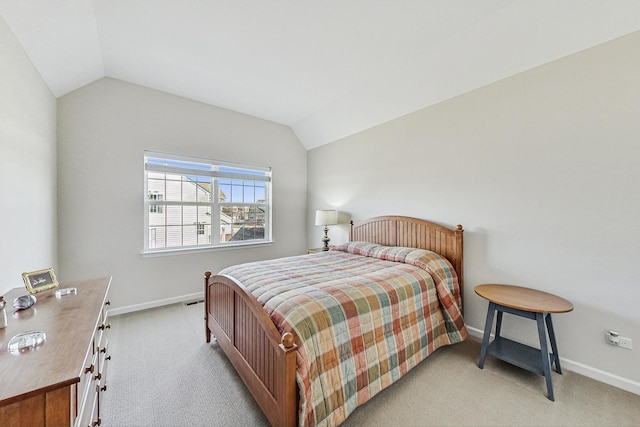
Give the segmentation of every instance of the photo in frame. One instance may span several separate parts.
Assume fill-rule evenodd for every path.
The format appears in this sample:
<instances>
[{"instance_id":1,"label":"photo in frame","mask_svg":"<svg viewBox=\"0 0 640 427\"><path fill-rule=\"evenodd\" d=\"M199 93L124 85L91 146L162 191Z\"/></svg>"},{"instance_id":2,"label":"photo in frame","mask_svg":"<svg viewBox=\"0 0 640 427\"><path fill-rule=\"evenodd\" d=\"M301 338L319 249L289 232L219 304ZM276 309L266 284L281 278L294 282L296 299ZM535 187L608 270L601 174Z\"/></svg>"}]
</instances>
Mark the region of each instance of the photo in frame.
<instances>
[{"instance_id":1,"label":"photo in frame","mask_svg":"<svg viewBox=\"0 0 640 427\"><path fill-rule=\"evenodd\" d=\"M56 288L58 287L58 283L52 268L22 274L25 285L29 293L32 294Z\"/></svg>"}]
</instances>

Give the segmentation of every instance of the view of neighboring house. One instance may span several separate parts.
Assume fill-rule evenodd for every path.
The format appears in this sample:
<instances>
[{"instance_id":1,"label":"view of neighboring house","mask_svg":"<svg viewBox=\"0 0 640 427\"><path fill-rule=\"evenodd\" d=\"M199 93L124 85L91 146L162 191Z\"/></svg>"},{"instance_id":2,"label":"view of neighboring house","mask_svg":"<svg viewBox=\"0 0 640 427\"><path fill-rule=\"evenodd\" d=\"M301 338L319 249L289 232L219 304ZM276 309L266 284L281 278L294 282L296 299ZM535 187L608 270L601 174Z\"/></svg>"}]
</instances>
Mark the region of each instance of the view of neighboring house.
<instances>
[{"instance_id":1,"label":"view of neighboring house","mask_svg":"<svg viewBox=\"0 0 640 427\"><path fill-rule=\"evenodd\" d=\"M184 246L196 246L212 243L212 181L202 182L203 178L161 173L149 173L147 188L147 195L149 202L149 249ZM254 204L246 205L226 204L227 196L221 188L219 194L220 211L219 216L219 242L246 240L258 240L264 238L265 210ZM257 200L259 206L264 200ZM171 202L180 202L180 204L171 204Z\"/></svg>"}]
</instances>

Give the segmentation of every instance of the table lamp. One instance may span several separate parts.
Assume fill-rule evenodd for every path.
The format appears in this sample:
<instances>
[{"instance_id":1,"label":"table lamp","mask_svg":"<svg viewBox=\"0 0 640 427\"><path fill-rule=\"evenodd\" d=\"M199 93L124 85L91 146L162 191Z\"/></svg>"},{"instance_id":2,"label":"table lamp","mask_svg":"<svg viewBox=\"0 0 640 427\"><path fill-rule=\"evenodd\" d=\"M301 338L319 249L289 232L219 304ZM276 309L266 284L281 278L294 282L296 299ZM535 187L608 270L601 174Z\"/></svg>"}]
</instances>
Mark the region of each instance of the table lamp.
<instances>
[{"instance_id":1,"label":"table lamp","mask_svg":"<svg viewBox=\"0 0 640 427\"><path fill-rule=\"evenodd\" d=\"M324 226L324 236L322 240L324 244L323 247L323 251L328 251L329 249L328 243L330 239L328 236L328 225L333 225L337 224L337 220L338 216L337 211L333 210L316 210L315 225L318 226Z\"/></svg>"}]
</instances>

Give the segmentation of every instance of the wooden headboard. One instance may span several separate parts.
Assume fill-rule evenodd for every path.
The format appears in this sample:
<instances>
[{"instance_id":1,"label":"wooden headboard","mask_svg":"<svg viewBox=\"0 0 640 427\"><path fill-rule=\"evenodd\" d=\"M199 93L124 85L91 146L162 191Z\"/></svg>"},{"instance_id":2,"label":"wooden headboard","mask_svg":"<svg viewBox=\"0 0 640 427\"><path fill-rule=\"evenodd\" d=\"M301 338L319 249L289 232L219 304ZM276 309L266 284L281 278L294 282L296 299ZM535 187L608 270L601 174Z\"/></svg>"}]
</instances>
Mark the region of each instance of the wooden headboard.
<instances>
[{"instance_id":1,"label":"wooden headboard","mask_svg":"<svg viewBox=\"0 0 640 427\"><path fill-rule=\"evenodd\" d=\"M459 224L454 230L425 220L401 216L379 216L356 223L351 222L349 241L364 241L389 246L411 247L429 250L442 255L450 261L457 273L461 294L464 295L463 288L463 228Z\"/></svg>"}]
</instances>

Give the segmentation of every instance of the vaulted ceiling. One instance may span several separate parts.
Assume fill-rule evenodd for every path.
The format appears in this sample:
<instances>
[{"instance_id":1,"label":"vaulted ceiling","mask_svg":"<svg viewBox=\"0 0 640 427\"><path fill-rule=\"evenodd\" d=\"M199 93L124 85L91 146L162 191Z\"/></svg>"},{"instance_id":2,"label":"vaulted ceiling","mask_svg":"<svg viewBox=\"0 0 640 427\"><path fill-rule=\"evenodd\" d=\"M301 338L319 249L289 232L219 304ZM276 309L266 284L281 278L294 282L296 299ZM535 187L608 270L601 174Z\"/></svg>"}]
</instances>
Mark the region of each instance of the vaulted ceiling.
<instances>
[{"instance_id":1,"label":"vaulted ceiling","mask_svg":"<svg viewBox=\"0 0 640 427\"><path fill-rule=\"evenodd\" d=\"M640 1L630 0L58 0L0 0L0 13L52 91L58 97L107 76L291 126L306 149L314 148L518 73L640 29Z\"/></svg>"}]
</instances>

